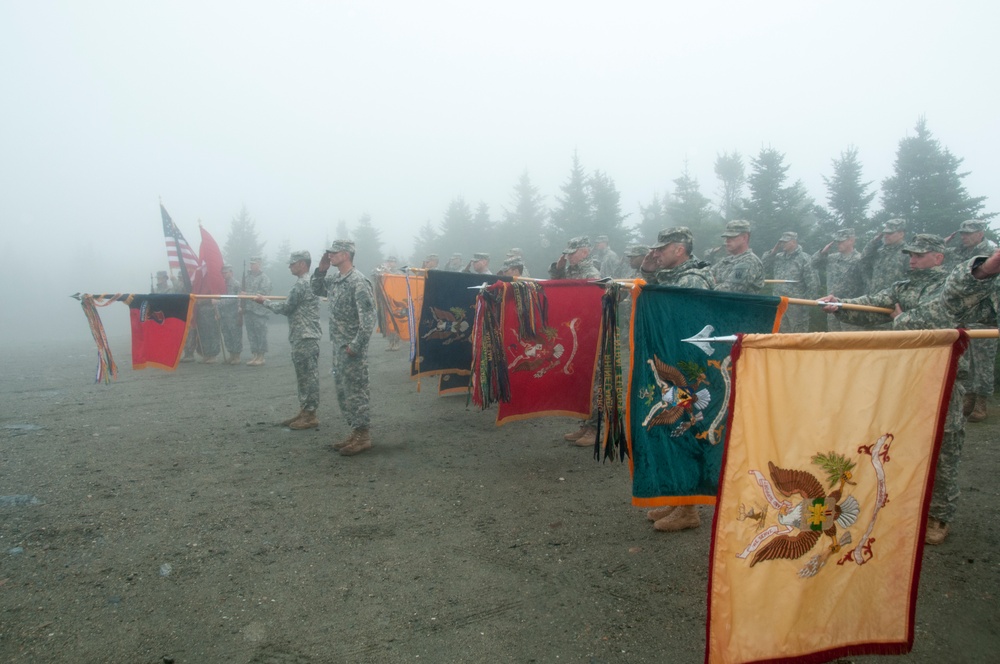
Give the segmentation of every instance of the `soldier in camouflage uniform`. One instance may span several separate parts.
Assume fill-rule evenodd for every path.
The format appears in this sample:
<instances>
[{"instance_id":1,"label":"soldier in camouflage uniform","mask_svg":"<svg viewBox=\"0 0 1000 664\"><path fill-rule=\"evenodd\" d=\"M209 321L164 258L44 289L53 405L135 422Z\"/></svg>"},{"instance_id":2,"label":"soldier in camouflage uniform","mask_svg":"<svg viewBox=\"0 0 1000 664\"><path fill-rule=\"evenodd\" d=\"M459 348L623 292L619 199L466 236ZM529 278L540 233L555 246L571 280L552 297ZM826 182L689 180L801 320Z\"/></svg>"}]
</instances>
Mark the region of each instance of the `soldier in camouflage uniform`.
<instances>
[{"instance_id":1,"label":"soldier in camouflage uniform","mask_svg":"<svg viewBox=\"0 0 1000 664\"><path fill-rule=\"evenodd\" d=\"M850 298L861 294L857 266L861 256L854 248L856 236L852 228L844 228L837 231L833 240L811 257L811 265L816 271L826 268L826 292L842 298ZM838 319L835 315L828 315L828 330L832 332L848 331L858 329ZM835 243L837 251L831 255L830 251Z\"/></svg>"},{"instance_id":2,"label":"soldier in camouflage uniform","mask_svg":"<svg viewBox=\"0 0 1000 664\"><path fill-rule=\"evenodd\" d=\"M523 260L519 257L510 257L505 260L497 274L498 276L515 277L523 277L523 269L524 271Z\"/></svg>"},{"instance_id":3,"label":"soldier in camouflage uniform","mask_svg":"<svg viewBox=\"0 0 1000 664\"><path fill-rule=\"evenodd\" d=\"M759 293L764 285L764 268L762 260L749 248L750 222L742 220L734 220L727 223L723 236L727 255L712 266L711 270L716 283L715 290L753 294Z\"/></svg>"},{"instance_id":4,"label":"soldier in camouflage uniform","mask_svg":"<svg viewBox=\"0 0 1000 664\"><path fill-rule=\"evenodd\" d=\"M871 240L862 252L858 265L861 277L864 281L864 292L869 295L880 292L898 281L905 279L909 268L908 258L901 251L905 234L905 221L901 219L889 219L883 226L882 231Z\"/></svg>"},{"instance_id":5,"label":"soldier in camouflage uniform","mask_svg":"<svg viewBox=\"0 0 1000 664\"><path fill-rule=\"evenodd\" d=\"M620 261L618 256L614 251L609 248L609 239L607 235L598 235L595 239L595 245L591 255L591 259L603 278L614 278Z\"/></svg>"},{"instance_id":6,"label":"soldier in camouflage uniform","mask_svg":"<svg viewBox=\"0 0 1000 664\"><path fill-rule=\"evenodd\" d=\"M791 298L810 299L815 298L819 292L819 283L817 274L810 264L810 256L798 245L796 232L787 231L781 236L775 246L763 258L764 269L771 270L775 280L786 280L790 283L776 283L773 290L774 295ZM809 311L805 306L791 305L782 318L780 332L787 333L799 333L808 332Z\"/></svg>"},{"instance_id":7,"label":"soldier in camouflage uniform","mask_svg":"<svg viewBox=\"0 0 1000 664\"><path fill-rule=\"evenodd\" d=\"M274 312L288 317L292 361L296 373L298 398L301 412L281 424L292 429L301 430L318 427L317 411L319 400L319 376L318 372L319 344L322 335L319 313L319 300L313 292L307 277L311 263L311 257L308 251L297 251L290 254L289 269L297 279L284 302L267 301L261 296L257 296L254 301Z\"/></svg>"},{"instance_id":8,"label":"soldier in camouflage uniform","mask_svg":"<svg viewBox=\"0 0 1000 664\"><path fill-rule=\"evenodd\" d=\"M435 269L439 269L439 264L440 262L439 255L435 253L432 253L427 255L425 259L423 260L421 268L425 270Z\"/></svg>"},{"instance_id":9,"label":"soldier in camouflage uniform","mask_svg":"<svg viewBox=\"0 0 1000 664\"><path fill-rule=\"evenodd\" d=\"M156 294L167 294L172 292L172 288L169 280L169 276L167 272L161 270L156 273L156 277L157 281L153 292Z\"/></svg>"},{"instance_id":10,"label":"soldier in camouflage uniform","mask_svg":"<svg viewBox=\"0 0 1000 664\"><path fill-rule=\"evenodd\" d=\"M515 260L520 261L521 269L521 273L519 276L530 278L530 273L524 264L522 248L514 247L508 251L506 258L508 260Z\"/></svg>"},{"instance_id":11,"label":"soldier in camouflage uniform","mask_svg":"<svg viewBox=\"0 0 1000 664\"><path fill-rule=\"evenodd\" d=\"M351 430L350 436L332 446L342 455L349 456L371 449L369 376L367 360L368 345L376 322L375 301L372 283L352 265L356 246L349 240L336 240L325 254L311 278L312 290L317 296L328 296L330 315L329 324L330 336L333 347L333 370L339 407ZM326 276L331 265L338 270L333 276Z\"/></svg>"},{"instance_id":12,"label":"soldier in camouflage uniform","mask_svg":"<svg viewBox=\"0 0 1000 664\"><path fill-rule=\"evenodd\" d=\"M616 276L623 279L636 279L641 278L640 268L643 260L649 251L649 246L641 244L632 244L627 247L624 253L618 272Z\"/></svg>"},{"instance_id":13,"label":"soldier in camouflage uniform","mask_svg":"<svg viewBox=\"0 0 1000 664\"><path fill-rule=\"evenodd\" d=\"M962 308L967 307L962 296L944 296L947 275L942 266L944 259L944 242L939 236L919 234L900 249L909 256L908 278L894 283L879 293L848 299L843 302L893 309L891 329L941 329L954 327ZM964 389L960 380L956 380L947 412L928 519L925 542L933 545L942 544L948 533L948 523L954 516L959 490L957 482L957 468L965 438L965 418L962 411ZM843 310L826 306L826 311L859 325L873 322L872 317L885 317L881 314ZM820 299L825 302L840 302L836 296L830 295ZM959 373L964 373L967 364L961 361Z\"/></svg>"},{"instance_id":14,"label":"soldier in camouflage uniform","mask_svg":"<svg viewBox=\"0 0 1000 664\"><path fill-rule=\"evenodd\" d=\"M598 279L602 276L590 257L591 247L588 236L579 236L571 239L557 261L550 264L549 271L550 277L554 279Z\"/></svg>"},{"instance_id":15,"label":"soldier in camouflage uniform","mask_svg":"<svg viewBox=\"0 0 1000 664\"><path fill-rule=\"evenodd\" d=\"M457 272L462 271L463 267L463 255L460 253L454 253L447 263L442 269L446 271Z\"/></svg>"},{"instance_id":16,"label":"soldier in camouflage uniform","mask_svg":"<svg viewBox=\"0 0 1000 664\"><path fill-rule=\"evenodd\" d=\"M244 321L250 348L253 358L246 363L249 366L260 366L266 363L264 356L268 350L267 343L267 325L270 309L249 300L245 303L244 314ZM252 257L250 261L250 271L246 278L245 294L266 296L271 294L272 287L269 277L261 271L262 257Z\"/></svg>"},{"instance_id":17,"label":"soldier in camouflage uniform","mask_svg":"<svg viewBox=\"0 0 1000 664\"><path fill-rule=\"evenodd\" d=\"M489 268L490 257L489 253L481 252L475 252L473 257L465 267L460 271L468 273L488 275L492 273Z\"/></svg>"},{"instance_id":18,"label":"soldier in camouflage uniform","mask_svg":"<svg viewBox=\"0 0 1000 664\"><path fill-rule=\"evenodd\" d=\"M693 235L687 227L675 227L663 230L658 235L657 243L652 246L641 266L641 273L648 283L698 289L714 290L715 281L708 264L694 258ZM700 527L700 516L694 505L660 507L647 512L647 518L654 522L654 528L659 531L670 532Z\"/></svg>"},{"instance_id":19,"label":"soldier in camouflage uniform","mask_svg":"<svg viewBox=\"0 0 1000 664\"><path fill-rule=\"evenodd\" d=\"M229 354L228 364L235 365L239 364L243 341L243 328L240 301L235 298L222 299L218 306L224 344ZM226 285L226 294L235 295L240 292L240 283L234 278L232 266L223 264L222 272Z\"/></svg>"},{"instance_id":20,"label":"soldier in camouflage uniform","mask_svg":"<svg viewBox=\"0 0 1000 664\"><path fill-rule=\"evenodd\" d=\"M982 422L988 415L987 404L994 391L994 370L998 346L997 338L971 340L969 348L965 355L970 361L970 372L964 384L966 391L963 411L971 422ZM945 256L945 266L950 269L977 256L990 256L997 247L985 237L986 223L978 220L965 220L957 231L960 246L947 249ZM1000 307L996 293L976 310L975 317L959 319L958 323L961 327L972 329L997 328L997 313Z\"/></svg>"}]
</instances>

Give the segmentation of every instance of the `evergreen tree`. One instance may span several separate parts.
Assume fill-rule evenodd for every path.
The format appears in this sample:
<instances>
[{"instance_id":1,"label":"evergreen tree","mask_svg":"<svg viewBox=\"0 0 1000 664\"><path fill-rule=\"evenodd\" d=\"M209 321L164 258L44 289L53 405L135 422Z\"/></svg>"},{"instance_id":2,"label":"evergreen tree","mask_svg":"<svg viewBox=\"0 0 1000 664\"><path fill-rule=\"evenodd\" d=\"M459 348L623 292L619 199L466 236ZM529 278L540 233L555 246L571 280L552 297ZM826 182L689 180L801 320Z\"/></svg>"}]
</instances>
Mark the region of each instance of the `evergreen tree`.
<instances>
[{"instance_id":1,"label":"evergreen tree","mask_svg":"<svg viewBox=\"0 0 1000 664\"><path fill-rule=\"evenodd\" d=\"M259 240L254 220L250 215L244 204L239 213L232 219L229 233L223 249L224 260L234 267L234 273L239 273L244 262L249 263L250 258L259 256L263 259L262 270L267 267L267 258L264 254L264 248L266 243Z\"/></svg>"},{"instance_id":2,"label":"evergreen tree","mask_svg":"<svg viewBox=\"0 0 1000 664\"><path fill-rule=\"evenodd\" d=\"M504 219L498 226L498 236L509 248L516 246L523 250L523 258L529 270L537 274L542 274L540 267L550 262L549 254L550 244L543 231L548 215L544 202L544 198L536 187L532 184L527 170L525 170L514 187L511 197L512 205L510 209L504 208Z\"/></svg>"},{"instance_id":3,"label":"evergreen tree","mask_svg":"<svg viewBox=\"0 0 1000 664\"><path fill-rule=\"evenodd\" d=\"M736 219L741 209L741 201L746 180L744 165L740 153L735 150L732 154L724 153L717 155L714 167L714 171L720 182L719 197L719 211L723 218L728 221Z\"/></svg>"},{"instance_id":4,"label":"evergreen tree","mask_svg":"<svg viewBox=\"0 0 1000 664\"><path fill-rule=\"evenodd\" d=\"M583 235L591 235L594 226L588 180L578 155L575 151L572 166L568 180L561 186L562 196L556 198L558 205L550 214L550 234L553 244L560 248L570 238Z\"/></svg>"},{"instance_id":5,"label":"evergreen tree","mask_svg":"<svg viewBox=\"0 0 1000 664\"><path fill-rule=\"evenodd\" d=\"M762 148L758 156L751 160L752 171L748 179L751 196L743 201L742 215L751 222L753 231L751 236L753 247L759 254L770 250L784 231L798 232L800 245L807 245L814 230L816 217L813 211L814 203L800 180L789 186L784 186L787 176L788 166L784 164L784 155L773 148Z\"/></svg>"},{"instance_id":6,"label":"evergreen tree","mask_svg":"<svg viewBox=\"0 0 1000 664\"><path fill-rule=\"evenodd\" d=\"M443 258L442 264L447 261L447 256L441 256L438 246L440 240L440 236L429 218L418 230L417 234L414 238L414 247L412 256L410 262L411 266L419 267L428 254L433 253L437 253Z\"/></svg>"},{"instance_id":7,"label":"evergreen tree","mask_svg":"<svg viewBox=\"0 0 1000 664\"><path fill-rule=\"evenodd\" d=\"M365 212L359 219L351 235L356 245L356 253L354 261L354 265L365 274L369 274L383 261L381 232L373 226L371 216Z\"/></svg>"},{"instance_id":8,"label":"evergreen tree","mask_svg":"<svg viewBox=\"0 0 1000 664\"><path fill-rule=\"evenodd\" d=\"M625 245L632 239L632 230L625 227L624 222L626 218L622 213L620 200L621 196L614 182L607 174L598 170L588 180L589 197L592 205L591 221L592 225L589 230L585 232L593 242L597 235L607 235L609 239L609 246L621 253Z\"/></svg>"},{"instance_id":9,"label":"evergreen tree","mask_svg":"<svg viewBox=\"0 0 1000 664\"><path fill-rule=\"evenodd\" d=\"M475 251L490 253L492 258L491 264L496 268L497 257L502 257L508 247L503 247L495 237L495 224L491 219L488 205L481 201L478 205L471 221L470 231L476 239Z\"/></svg>"},{"instance_id":10,"label":"evergreen tree","mask_svg":"<svg viewBox=\"0 0 1000 664\"><path fill-rule=\"evenodd\" d=\"M297 279L290 272L288 268L288 262L292 249L290 240L286 238L280 243L266 269L262 268L271 280L272 286L272 295L286 295ZM313 256L313 266L318 265L319 257Z\"/></svg>"},{"instance_id":11,"label":"evergreen tree","mask_svg":"<svg viewBox=\"0 0 1000 664\"><path fill-rule=\"evenodd\" d=\"M721 216L711 209L711 200L700 193L700 186L696 178L690 175L686 162L683 174L674 180L675 189L673 193L664 203L664 210L669 226L687 226L694 235L696 250L705 250L719 245L723 224Z\"/></svg>"},{"instance_id":12,"label":"evergreen tree","mask_svg":"<svg viewBox=\"0 0 1000 664\"><path fill-rule=\"evenodd\" d=\"M458 251L468 258L474 252L484 250L477 247L478 241L473 232L472 223L472 211L462 196L458 196L450 202L445 214L441 229L444 253L448 255Z\"/></svg>"},{"instance_id":13,"label":"evergreen tree","mask_svg":"<svg viewBox=\"0 0 1000 664\"><path fill-rule=\"evenodd\" d=\"M350 239L350 232L346 220L341 219L337 221L336 231L337 235L335 239Z\"/></svg>"},{"instance_id":14,"label":"evergreen tree","mask_svg":"<svg viewBox=\"0 0 1000 664\"><path fill-rule=\"evenodd\" d=\"M837 228L854 228L859 237L867 233L871 226L867 210L876 193L867 191L872 182L862 182L862 167L858 157L857 147L851 146L842 152L839 159L832 160L833 174L830 178L822 176L828 192L827 201L832 214L823 216L820 223L824 236L832 236Z\"/></svg>"},{"instance_id":15,"label":"evergreen tree","mask_svg":"<svg viewBox=\"0 0 1000 664\"><path fill-rule=\"evenodd\" d=\"M884 211L888 216L906 218L911 232L924 232L947 236L956 230L961 221L973 218L986 220L993 218L997 213L983 213L985 197L970 197L961 181L969 174L958 172L963 160L956 157L933 136L927 127L925 118L921 117L916 124L916 136L902 138L899 143L894 166L894 174L882 181L882 200Z\"/></svg>"},{"instance_id":16,"label":"evergreen tree","mask_svg":"<svg viewBox=\"0 0 1000 664\"><path fill-rule=\"evenodd\" d=\"M648 245L654 243L660 230L667 228L670 224L665 211L665 202L670 196L665 196L661 199L658 194L654 194L653 198L648 205L640 205L640 211L641 219L636 230L639 242Z\"/></svg>"}]
</instances>

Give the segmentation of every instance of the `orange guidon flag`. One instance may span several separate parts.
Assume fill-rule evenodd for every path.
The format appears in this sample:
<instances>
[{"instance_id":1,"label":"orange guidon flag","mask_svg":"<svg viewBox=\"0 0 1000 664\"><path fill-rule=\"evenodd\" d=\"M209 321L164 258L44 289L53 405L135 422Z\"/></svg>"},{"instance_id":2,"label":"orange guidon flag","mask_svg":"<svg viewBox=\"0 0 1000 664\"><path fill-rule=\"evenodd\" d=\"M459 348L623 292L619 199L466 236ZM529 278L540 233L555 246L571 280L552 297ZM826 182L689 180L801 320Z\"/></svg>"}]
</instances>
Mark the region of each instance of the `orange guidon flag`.
<instances>
[{"instance_id":1,"label":"orange guidon flag","mask_svg":"<svg viewBox=\"0 0 1000 664\"><path fill-rule=\"evenodd\" d=\"M379 274L378 279L378 286L379 290L377 296L379 329L384 336L395 332L400 338L406 340L411 338L410 329L410 311L414 308L419 313L423 292L423 277L408 276L401 274ZM411 303L411 298L418 301Z\"/></svg>"},{"instance_id":2,"label":"orange guidon flag","mask_svg":"<svg viewBox=\"0 0 1000 664\"><path fill-rule=\"evenodd\" d=\"M857 654L900 654L911 650L914 634L914 614L926 516L935 466L958 360L968 338L956 329L906 332L763 335L742 336L733 348L733 384L728 443L721 474L711 550L706 655L707 663L780 662L815 662Z\"/></svg>"}]
</instances>

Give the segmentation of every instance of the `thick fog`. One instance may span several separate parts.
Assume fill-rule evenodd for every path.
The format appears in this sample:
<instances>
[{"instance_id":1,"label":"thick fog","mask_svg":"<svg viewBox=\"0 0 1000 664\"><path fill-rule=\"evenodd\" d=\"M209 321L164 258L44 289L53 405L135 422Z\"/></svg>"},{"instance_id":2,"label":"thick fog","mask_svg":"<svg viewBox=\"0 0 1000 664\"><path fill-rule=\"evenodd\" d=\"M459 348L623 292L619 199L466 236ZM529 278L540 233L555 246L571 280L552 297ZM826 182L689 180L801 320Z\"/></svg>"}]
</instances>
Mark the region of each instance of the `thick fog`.
<instances>
[{"instance_id":1,"label":"thick fog","mask_svg":"<svg viewBox=\"0 0 1000 664\"><path fill-rule=\"evenodd\" d=\"M365 212L382 233L383 251L407 255L419 224L439 224L451 200L460 195L473 207L484 201L498 220L525 170L552 207L577 153L587 171L601 170L616 182L624 211L637 221L639 205L667 192L686 166L709 198L718 192L712 164L718 153L737 150L748 160L766 145L785 153L790 182L801 179L819 204L827 200L822 178L843 150L856 145L866 181L877 183L890 174L898 143L923 115L935 137L963 162L969 194L987 197L986 211L1000 210L995 33L1000 11L993 2L579 2L182 2L154 3L45 1L0 3L0 218L3 228L0 277L8 292L0 329L3 338L89 335L72 292L149 291L150 274L167 266L159 209L160 200L197 251L199 219L222 245L233 218L245 204L270 252L283 243L318 252L342 220L352 227ZM125 326L126 317L112 313L106 325Z\"/></svg>"}]
</instances>

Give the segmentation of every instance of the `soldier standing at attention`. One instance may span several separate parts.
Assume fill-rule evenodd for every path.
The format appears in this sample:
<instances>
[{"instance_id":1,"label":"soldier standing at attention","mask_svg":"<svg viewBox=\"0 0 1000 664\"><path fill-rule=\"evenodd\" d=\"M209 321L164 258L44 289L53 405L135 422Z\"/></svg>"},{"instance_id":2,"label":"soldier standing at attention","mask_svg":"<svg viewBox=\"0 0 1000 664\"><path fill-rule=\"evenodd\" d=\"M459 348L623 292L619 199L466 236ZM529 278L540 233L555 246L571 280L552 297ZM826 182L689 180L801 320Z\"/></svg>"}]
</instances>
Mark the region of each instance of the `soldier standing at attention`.
<instances>
[{"instance_id":1,"label":"soldier standing at attention","mask_svg":"<svg viewBox=\"0 0 1000 664\"><path fill-rule=\"evenodd\" d=\"M243 326L239 300L227 298L221 300L218 306L224 344L230 355L228 365L239 365L242 348ZM232 267L228 264L222 266L222 274L225 280L227 294L234 295L240 293L240 284L234 277Z\"/></svg>"},{"instance_id":2,"label":"soldier standing at attention","mask_svg":"<svg viewBox=\"0 0 1000 664\"><path fill-rule=\"evenodd\" d=\"M826 292L842 298L850 298L861 294L857 266L861 255L854 249L855 241L854 229L844 228L835 233L834 240L811 257L811 264L816 271L825 266L827 283ZM828 330L832 332L848 331L858 329L843 322L833 315L828 315ZM835 243L837 251L831 254L830 250Z\"/></svg>"},{"instance_id":3,"label":"soldier standing at attention","mask_svg":"<svg viewBox=\"0 0 1000 664\"><path fill-rule=\"evenodd\" d=\"M750 222L742 220L734 220L727 223L725 230L722 234L727 255L712 266L711 270L716 283L715 290L752 294L758 294L764 285L764 267L762 261L749 247Z\"/></svg>"},{"instance_id":4,"label":"soldier standing at attention","mask_svg":"<svg viewBox=\"0 0 1000 664\"><path fill-rule=\"evenodd\" d=\"M156 294L164 294L171 293L172 289L167 271L160 271L156 272L156 284L153 292Z\"/></svg>"},{"instance_id":5,"label":"soldier standing at attention","mask_svg":"<svg viewBox=\"0 0 1000 664\"><path fill-rule=\"evenodd\" d=\"M693 235L687 227L672 227L660 232L656 241L643 261L641 267L642 276L651 284L660 284L684 288L714 290L715 282L708 264L694 258ZM647 512L647 518L654 522L654 528L659 531L670 532L700 527L700 517L696 507L691 505L657 507Z\"/></svg>"},{"instance_id":6,"label":"soldier standing at attention","mask_svg":"<svg viewBox=\"0 0 1000 664\"><path fill-rule=\"evenodd\" d=\"M371 282L352 265L356 246L349 240L336 240L324 254L310 281L314 295L328 297L330 314L329 329L333 350L333 370L338 403L342 414L351 428L349 436L332 447L342 455L349 456L371 449L369 375L367 359L368 345L376 323L374 291ZM326 276L331 265L337 269L334 275Z\"/></svg>"},{"instance_id":7,"label":"soldier standing at attention","mask_svg":"<svg viewBox=\"0 0 1000 664\"><path fill-rule=\"evenodd\" d=\"M785 231L772 250L765 255L763 261L765 268L773 270L773 277L777 280L784 280L788 282L775 284L773 293L778 296L807 299L816 297L819 290L818 276L810 264L810 258L797 243L797 232ZM809 310L802 306L790 306L781 321L780 332L787 333L799 333L808 332Z\"/></svg>"},{"instance_id":8,"label":"soldier standing at attention","mask_svg":"<svg viewBox=\"0 0 1000 664\"><path fill-rule=\"evenodd\" d=\"M468 273L489 275L493 273L489 270L490 254L483 252L475 252L471 261L460 271Z\"/></svg>"},{"instance_id":9,"label":"soldier standing at attention","mask_svg":"<svg viewBox=\"0 0 1000 664\"><path fill-rule=\"evenodd\" d=\"M966 389L963 411L970 422L981 422L988 417L987 403L994 391L994 370L998 346L997 338L972 339L966 356L969 360L970 370L964 385ZM977 256L989 256L996 250L995 245L985 237L986 223L978 220L965 220L957 232L960 242L958 247L945 250L945 266L948 270ZM958 321L959 325L968 329L997 328L997 314L1000 309L1000 302L995 292L992 297L984 300L973 318L963 318Z\"/></svg>"},{"instance_id":10,"label":"soldier standing at attention","mask_svg":"<svg viewBox=\"0 0 1000 664\"><path fill-rule=\"evenodd\" d=\"M610 277L614 278L620 260L617 254L609 248L609 239L607 235L598 235L595 240L595 245L591 257L594 264L598 269L602 278Z\"/></svg>"},{"instance_id":11,"label":"soldier standing at attention","mask_svg":"<svg viewBox=\"0 0 1000 664\"><path fill-rule=\"evenodd\" d=\"M267 341L267 323L270 310L262 305L253 301L245 303L244 320L251 352L254 357L245 364L249 366L260 366L265 364L264 356L268 350ZM269 277L261 271L262 257L251 257L250 262L250 270L247 276L245 294L266 296L271 294L272 286Z\"/></svg>"},{"instance_id":12,"label":"soldier standing at attention","mask_svg":"<svg viewBox=\"0 0 1000 664\"><path fill-rule=\"evenodd\" d=\"M905 220L896 218L886 221L881 232L866 245L861 255L858 265L865 283L865 294L873 295L887 288L896 282L905 279L909 268L909 260L902 250L905 233Z\"/></svg>"},{"instance_id":13,"label":"soldier standing at attention","mask_svg":"<svg viewBox=\"0 0 1000 664\"><path fill-rule=\"evenodd\" d=\"M591 248L588 236L579 236L571 239L557 261L552 263L549 268L550 277L554 279L598 279L602 276L590 257Z\"/></svg>"},{"instance_id":14,"label":"soldier standing at attention","mask_svg":"<svg viewBox=\"0 0 1000 664\"><path fill-rule=\"evenodd\" d=\"M456 272L462 271L463 265L463 257L461 253L454 253L442 270Z\"/></svg>"},{"instance_id":15,"label":"soldier standing at attention","mask_svg":"<svg viewBox=\"0 0 1000 664\"><path fill-rule=\"evenodd\" d=\"M290 254L289 269L297 279L284 302L265 301L259 294L254 301L274 312L288 317L292 362L296 372L297 388L300 411L296 416L282 422L283 426L298 430L318 428L317 412L319 400L319 376L318 372L319 342L322 335L319 314L319 300L313 292L307 277L311 264L311 257L308 251L297 251Z\"/></svg>"}]
</instances>

